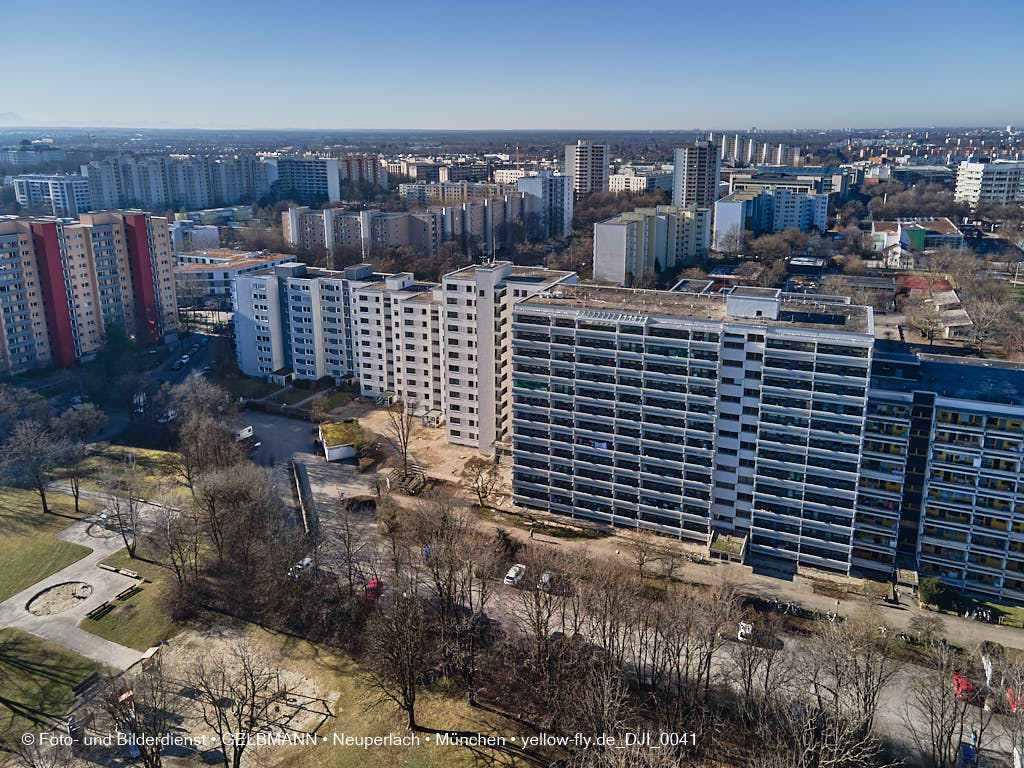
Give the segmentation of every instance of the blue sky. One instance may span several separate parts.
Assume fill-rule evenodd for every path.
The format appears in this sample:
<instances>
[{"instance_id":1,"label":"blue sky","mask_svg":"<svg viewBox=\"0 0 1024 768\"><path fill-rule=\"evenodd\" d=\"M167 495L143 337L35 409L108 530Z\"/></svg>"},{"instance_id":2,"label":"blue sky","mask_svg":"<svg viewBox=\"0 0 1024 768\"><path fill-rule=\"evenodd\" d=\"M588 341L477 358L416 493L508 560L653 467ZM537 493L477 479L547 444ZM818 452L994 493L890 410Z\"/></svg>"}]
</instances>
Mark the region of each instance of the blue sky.
<instances>
[{"instance_id":1,"label":"blue sky","mask_svg":"<svg viewBox=\"0 0 1024 768\"><path fill-rule=\"evenodd\" d=\"M771 0L613 2L456 0L351 2L256 0L250 2L50 1L6 0L2 19L6 31L0 53L6 75L0 91L0 111L34 124L268 128L636 129L833 127L1024 124L1023 0L867 0L863 2Z\"/></svg>"}]
</instances>

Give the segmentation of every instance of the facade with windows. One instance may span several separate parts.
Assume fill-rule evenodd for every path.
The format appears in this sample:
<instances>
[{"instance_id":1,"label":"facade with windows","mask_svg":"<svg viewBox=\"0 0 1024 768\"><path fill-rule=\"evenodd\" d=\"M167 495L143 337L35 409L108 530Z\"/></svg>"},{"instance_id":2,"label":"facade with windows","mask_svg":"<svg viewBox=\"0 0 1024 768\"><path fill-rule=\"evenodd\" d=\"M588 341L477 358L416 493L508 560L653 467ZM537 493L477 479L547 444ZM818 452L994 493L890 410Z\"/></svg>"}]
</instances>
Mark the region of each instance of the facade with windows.
<instances>
[{"instance_id":1,"label":"facade with windows","mask_svg":"<svg viewBox=\"0 0 1024 768\"><path fill-rule=\"evenodd\" d=\"M779 290L739 288L726 297L579 286L534 297L517 305L514 324L514 493L520 505L705 541L713 530L748 534L752 551L782 556L803 565L849 571L860 439L863 427L873 326L870 310L839 303L783 300Z\"/></svg>"}]
</instances>

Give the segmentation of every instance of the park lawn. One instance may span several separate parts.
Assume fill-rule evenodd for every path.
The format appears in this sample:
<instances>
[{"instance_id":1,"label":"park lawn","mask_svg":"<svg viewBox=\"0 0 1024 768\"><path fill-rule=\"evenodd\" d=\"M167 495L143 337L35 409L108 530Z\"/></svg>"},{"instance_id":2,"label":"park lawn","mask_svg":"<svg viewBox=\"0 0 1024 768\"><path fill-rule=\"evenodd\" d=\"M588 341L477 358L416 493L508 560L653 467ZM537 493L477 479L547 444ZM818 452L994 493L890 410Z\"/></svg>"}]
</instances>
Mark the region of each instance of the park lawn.
<instances>
[{"instance_id":1,"label":"park lawn","mask_svg":"<svg viewBox=\"0 0 1024 768\"><path fill-rule=\"evenodd\" d=\"M48 729L54 719L66 715L74 700L74 689L93 674L105 671L102 666L60 646L17 629L0 629L0 741L6 736L13 737L37 727Z\"/></svg>"},{"instance_id":2,"label":"park lawn","mask_svg":"<svg viewBox=\"0 0 1024 768\"><path fill-rule=\"evenodd\" d=\"M66 528L77 520L95 513L99 508L90 502L81 501L81 515L75 515L73 498L57 493L47 493L47 500L52 513L43 514L38 494L33 491L0 486L0 601L5 600L37 582L88 555L92 550L87 547L54 538L54 534Z\"/></svg>"},{"instance_id":3,"label":"park lawn","mask_svg":"<svg viewBox=\"0 0 1024 768\"><path fill-rule=\"evenodd\" d=\"M313 397L320 393L305 389L291 389L282 392L273 399L278 402L288 405L294 405L302 401Z\"/></svg>"},{"instance_id":4,"label":"park lawn","mask_svg":"<svg viewBox=\"0 0 1024 768\"><path fill-rule=\"evenodd\" d=\"M110 443L94 443L89 446L94 451L84 463L91 474L80 483L83 489L98 491L101 487L101 479L104 472L117 467L128 453L134 455L137 467L142 471L144 485L151 487L175 478L175 452Z\"/></svg>"},{"instance_id":5,"label":"park lawn","mask_svg":"<svg viewBox=\"0 0 1024 768\"><path fill-rule=\"evenodd\" d=\"M354 395L352 391L347 389L340 389L333 392L326 397L327 403L325 410L329 411L347 404L353 399Z\"/></svg>"},{"instance_id":6,"label":"park lawn","mask_svg":"<svg viewBox=\"0 0 1024 768\"><path fill-rule=\"evenodd\" d=\"M338 698L329 705L333 714L317 732L330 738L334 733L363 736L382 736L408 733L405 715L392 705L376 706L374 693L365 681L362 670L347 656L295 638L258 629L259 644L270 658L288 670L299 671L315 682L321 690L333 692ZM358 746L334 745L333 740L318 746L276 747L272 753L266 753L268 766L275 768L391 768L396 765L411 768L468 768L477 764L469 750L458 747L438 747L429 743L418 747L390 747L366 749ZM431 692L421 691L417 697L417 722L425 727L471 730L486 734L513 735L524 731L498 715L469 707L464 699L455 699Z\"/></svg>"},{"instance_id":7,"label":"park lawn","mask_svg":"<svg viewBox=\"0 0 1024 768\"><path fill-rule=\"evenodd\" d=\"M137 558L130 558L126 548L118 551L103 560L105 564L134 571L149 583L141 583L141 591L125 600L112 599L115 609L97 620L85 618L77 625L82 629L103 638L124 646L143 651L169 638L182 629L182 625L176 624L159 608L166 581L174 578L172 573L162 565ZM139 550L137 554L146 555L145 550Z\"/></svg>"}]
</instances>

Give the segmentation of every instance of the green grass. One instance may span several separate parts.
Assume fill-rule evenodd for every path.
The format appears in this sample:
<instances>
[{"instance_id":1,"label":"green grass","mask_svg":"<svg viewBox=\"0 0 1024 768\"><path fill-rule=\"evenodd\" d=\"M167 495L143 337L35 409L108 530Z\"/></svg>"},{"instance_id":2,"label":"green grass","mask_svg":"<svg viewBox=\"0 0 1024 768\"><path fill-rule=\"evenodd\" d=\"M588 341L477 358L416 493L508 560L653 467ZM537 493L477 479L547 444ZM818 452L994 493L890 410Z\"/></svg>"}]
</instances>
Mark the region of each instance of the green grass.
<instances>
[{"instance_id":1,"label":"green grass","mask_svg":"<svg viewBox=\"0 0 1024 768\"><path fill-rule=\"evenodd\" d=\"M283 403L287 405L294 405L302 401L315 396L315 392L305 389L290 389L279 394L274 397L275 401Z\"/></svg>"},{"instance_id":2,"label":"green grass","mask_svg":"<svg viewBox=\"0 0 1024 768\"><path fill-rule=\"evenodd\" d=\"M569 540L578 539L594 539L601 538L603 534L597 531L593 531L588 529L566 527L541 523L536 523L530 527L536 533Z\"/></svg>"},{"instance_id":3,"label":"green grass","mask_svg":"<svg viewBox=\"0 0 1024 768\"><path fill-rule=\"evenodd\" d=\"M345 445L354 445L362 439L363 433L358 421L354 420L338 423L324 423L320 427L324 437L324 441L327 447L333 447Z\"/></svg>"},{"instance_id":4,"label":"green grass","mask_svg":"<svg viewBox=\"0 0 1024 768\"><path fill-rule=\"evenodd\" d=\"M326 397L327 403L326 410L329 411L347 404L353 399L354 394L351 390L345 389L341 389L333 392Z\"/></svg>"},{"instance_id":5,"label":"green grass","mask_svg":"<svg viewBox=\"0 0 1024 768\"><path fill-rule=\"evenodd\" d=\"M51 513L43 514L38 494L29 490L0 487L0 585L0 601L5 600L44 578L79 560L91 552L90 548L53 538L55 534L79 519L75 514L73 501L70 497L55 493L48 493L47 498ZM93 513L99 508L83 500L81 507L83 517Z\"/></svg>"},{"instance_id":6,"label":"green grass","mask_svg":"<svg viewBox=\"0 0 1024 768\"><path fill-rule=\"evenodd\" d=\"M74 699L73 689L93 674L104 671L101 666L60 646L16 629L0 629L0 737L7 736L15 740L23 732L39 727L48 728L53 719L66 715Z\"/></svg>"},{"instance_id":7,"label":"green grass","mask_svg":"<svg viewBox=\"0 0 1024 768\"><path fill-rule=\"evenodd\" d=\"M137 466L142 473L144 484L151 485L172 478L175 474L175 453L167 451L115 444L99 443L91 446L95 452L86 460L86 465L90 472L90 478L82 482L82 487L98 491L103 472L117 467L129 453L134 455Z\"/></svg>"},{"instance_id":8,"label":"green grass","mask_svg":"<svg viewBox=\"0 0 1024 768\"><path fill-rule=\"evenodd\" d=\"M79 627L93 634L124 646L142 651L176 634L182 627L166 616L159 606L160 598L167 580L175 577L165 566L128 556L127 549L122 549L103 560L106 564L135 571L150 583L143 583L141 592L125 600L111 600L116 608L98 620L86 618L79 623ZM146 556L145 549L139 548L138 554Z\"/></svg>"}]
</instances>

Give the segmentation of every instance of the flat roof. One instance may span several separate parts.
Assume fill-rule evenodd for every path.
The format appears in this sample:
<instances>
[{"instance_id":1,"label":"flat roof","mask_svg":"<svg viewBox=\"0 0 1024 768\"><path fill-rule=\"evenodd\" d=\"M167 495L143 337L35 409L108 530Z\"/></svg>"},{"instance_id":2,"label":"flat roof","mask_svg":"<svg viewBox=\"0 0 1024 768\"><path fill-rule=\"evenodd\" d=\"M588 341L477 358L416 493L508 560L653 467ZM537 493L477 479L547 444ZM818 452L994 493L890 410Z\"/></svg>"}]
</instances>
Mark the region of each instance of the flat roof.
<instances>
[{"instance_id":1,"label":"flat roof","mask_svg":"<svg viewBox=\"0 0 1024 768\"><path fill-rule=\"evenodd\" d=\"M916 389L930 390L945 397L1024 406L1024 368L1020 364L1004 361L969 359L941 355L921 354L921 380Z\"/></svg>"},{"instance_id":2,"label":"flat roof","mask_svg":"<svg viewBox=\"0 0 1024 768\"><path fill-rule=\"evenodd\" d=\"M512 265L508 279L513 280L534 282L549 279L558 281L575 273L569 271L551 270L540 267L532 267ZM443 276L444 278L451 277L458 279L475 277L478 270L489 270L506 266L509 262L495 262L490 264L470 265Z\"/></svg>"},{"instance_id":3,"label":"flat roof","mask_svg":"<svg viewBox=\"0 0 1024 768\"><path fill-rule=\"evenodd\" d=\"M693 293L602 287L591 285L560 285L557 290L534 295L520 303L520 307L539 306L583 310L600 310L619 313L626 312L722 322L732 319L726 314L726 296L721 294ZM779 327L796 327L846 333L872 334L872 315L869 307L821 302L808 300L782 300L780 320L735 318L738 322Z\"/></svg>"},{"instance_id":4,"label":"flat roof","mask_svg":"<svg viewBox=\"0 0 1024 768\"><path fill-rule=\"evenodd\" d=\"M194 251L179 254L179 256L199 256L219 259L214 263L185 264L176 266L173 271L178 272L222 270L231 270L265 264L283 259L294 259L294 256L288 254L255 252L251 251L240 251L228 249L208 249L210 250Z\"/></svg>"},{"instance_id":5,"label":"flat roof","mask_svg":"<svg viewBox=\"0 0 1024 768\"><path fill-rule=\"evenodd\" d=\"M906 218L894 220L878 221L872 222L872 232L884 232L896 233L901 226L905 228L917 227L936 234L949 235L956 235L961 234L959 229L946 217L939 218Z\"/></svg>"}]
</instances>

